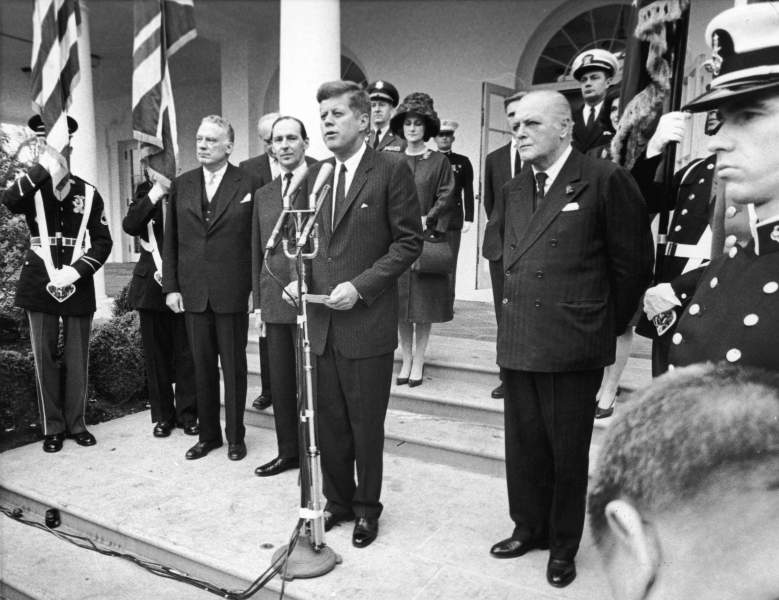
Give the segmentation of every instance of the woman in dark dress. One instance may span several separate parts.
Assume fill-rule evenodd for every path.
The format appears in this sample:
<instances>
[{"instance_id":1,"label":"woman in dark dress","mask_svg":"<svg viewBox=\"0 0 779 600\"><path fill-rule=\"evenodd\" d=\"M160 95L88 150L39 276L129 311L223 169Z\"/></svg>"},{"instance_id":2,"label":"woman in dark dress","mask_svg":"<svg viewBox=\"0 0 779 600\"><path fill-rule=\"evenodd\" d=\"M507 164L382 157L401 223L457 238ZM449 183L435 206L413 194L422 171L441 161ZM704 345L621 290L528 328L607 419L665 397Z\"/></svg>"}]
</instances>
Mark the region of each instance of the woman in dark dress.
<instances>
[{"instance_id":1,"label":"woman in dark dress","mask_svg":"<svg viewBox=\"0 0 779 600\"><path fill-rule=\"evenodd\" d=\"M427 148L425 143L438 132L440 125L431 97L424 93L417 92L407 96L398 108L390 123L392 130L407 142L405 157L414 175L421 207L423 228L426 236L445 237L454 205L454 180L450 164L445 155ZM399 333L402 356L402 364L396 381L398 385L407 383L413 387L422 384L424 360L432 323L445 322L453 319L453 301L451 290L453 273L441 274L419 273L413 266L399 278Z\"/></svg>"}]
</instances>

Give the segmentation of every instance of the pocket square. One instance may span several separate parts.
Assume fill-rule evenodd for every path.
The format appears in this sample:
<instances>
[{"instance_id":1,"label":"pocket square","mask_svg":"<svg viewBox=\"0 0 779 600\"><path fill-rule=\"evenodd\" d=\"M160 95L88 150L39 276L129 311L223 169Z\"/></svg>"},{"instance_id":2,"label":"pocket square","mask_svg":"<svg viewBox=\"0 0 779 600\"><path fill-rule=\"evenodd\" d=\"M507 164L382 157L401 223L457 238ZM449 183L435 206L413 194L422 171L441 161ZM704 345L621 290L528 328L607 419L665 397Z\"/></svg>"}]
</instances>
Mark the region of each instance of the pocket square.
<instances>
[{"instance_id":1,"label":"pocket square","mask_svg":"<svg viewBox=\"0 0 779 600\"><path fill-rule=\"evenodd\" d=\"M252 198L250 193L247 193L244 198L240 201L241 205L243 203L250 202Z\"/></svg>"},{"instance_id":2,"label":"pocket square","mask_svg":"<svg viewBox=\"0 0 779 600\"><path fill-rule=\"evenodd\" d=\"M368 204L366 203L362 203L360 207L361 208L367 208L368 206Z\"/></svg>"},{"instance_id":3,"label":"pocket square","mask_svg":"<svg viewBox=\"0 0 779 600\"><path fill-rule=\"evenodd\" d=\"M563 207L561 212L567 212L579 210L580 206L578 202L570 202Z\"/></svg>"}]
</instances>

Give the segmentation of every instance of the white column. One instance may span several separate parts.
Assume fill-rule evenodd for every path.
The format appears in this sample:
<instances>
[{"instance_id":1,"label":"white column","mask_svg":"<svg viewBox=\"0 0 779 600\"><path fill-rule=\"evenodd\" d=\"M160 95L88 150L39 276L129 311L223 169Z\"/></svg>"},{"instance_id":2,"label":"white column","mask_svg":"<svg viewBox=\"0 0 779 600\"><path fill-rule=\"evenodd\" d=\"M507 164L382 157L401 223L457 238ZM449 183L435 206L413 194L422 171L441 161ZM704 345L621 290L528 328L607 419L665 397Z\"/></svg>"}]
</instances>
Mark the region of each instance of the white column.
<instances>
[{"instance_id":1,"label":"white column","mask_svg":"<svg viewBox=\"0 0 779 600\"><path fill-rule=\"evenodd\" d=\"M89 22L89 9L85 0L81 0L81 32L78 45L79 65L79 82L73 90L73 100L68 114L78 121L78 129L72 140L71 168L72 172L95 186L98 179L98 169L97 165L98 147L96 133L92 71L91 48ZM94 276L95 291L98 303L106 298L104 273L102 267ZM121 239L121 232L112 232L113 239ZM108 190L102 196L105 203L109 203ZM111 212L105 207L106 216Z\"/></svg>"},{"instance_id":2,"label":"white column","mask_svg":"<svg viewBox=\"0 0 779 600\"><path fill-rule=\"evenodd\" d=\"M318 158L324 158L330 155L323 142L319 130L318 105L316 101L316 91L322 82L340 79L340 0L280 0L280 59L279 96L280 112L298 117L305 123L310 137L310 154Z\"/></svg>"},{"instance_id":3,"label":"white column","mask_svg":"<svg viewBox=\"0 0 779 600\"><path fill-rule=\"evenodd\" d=\"M249 137L257 134L253 125L249 123L249 44L240 36L229 36L221 44L220 62L221 66L221 115L230 121L235 131L235 142L230 161L236 165L249 157Z\"/></svg>"}]
</instances>

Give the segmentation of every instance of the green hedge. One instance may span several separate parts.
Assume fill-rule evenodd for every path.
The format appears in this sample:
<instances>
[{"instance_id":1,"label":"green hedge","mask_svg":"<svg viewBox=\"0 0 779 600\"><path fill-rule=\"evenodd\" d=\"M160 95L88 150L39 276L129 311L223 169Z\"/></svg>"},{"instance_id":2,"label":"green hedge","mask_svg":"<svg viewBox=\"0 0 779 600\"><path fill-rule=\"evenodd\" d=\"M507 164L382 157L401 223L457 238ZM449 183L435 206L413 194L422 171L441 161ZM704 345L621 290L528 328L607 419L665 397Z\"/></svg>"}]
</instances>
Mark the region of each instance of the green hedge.
<instances>
[{"instance_id":1,"label":"green hedge","mask_svg":"<svg viewBox=\"0 0 779 600\"><path fill-rule=\"evenodd\" d=\"M19 429L37 421L38 417L34 362L32 352L22 352L15 350L0 349L0 416L4 430Z\"/></svg>"},{"instance_id":2,"label":"green hedge","mask_svg":"<svg viewBox=\"0 0 779 600\"><path fill-rule=\"evenodd\" d=\"M97 326L93 332L90 345L89 379L93 387L97 399L113 405L118 405L147 397L144 360L139 324L139 318L136 312L129 312Z\"/></svg>"}]
</instances>

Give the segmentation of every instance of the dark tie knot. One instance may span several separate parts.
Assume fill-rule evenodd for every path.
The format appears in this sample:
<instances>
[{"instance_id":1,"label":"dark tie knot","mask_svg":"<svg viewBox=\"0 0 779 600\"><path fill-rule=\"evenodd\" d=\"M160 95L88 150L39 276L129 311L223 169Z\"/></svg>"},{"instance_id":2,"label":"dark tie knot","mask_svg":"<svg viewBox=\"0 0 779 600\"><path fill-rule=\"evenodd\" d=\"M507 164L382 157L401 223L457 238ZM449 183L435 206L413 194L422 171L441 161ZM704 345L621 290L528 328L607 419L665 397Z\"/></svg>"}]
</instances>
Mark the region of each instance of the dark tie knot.
<instances>
[{"instance_id":1,"label":"dark tie knot","mask_svg":"<svg viewBox=\"0 0 779 600\"><path fill-rule=\"evenodd\" d=\"M546 172L535 172L535 177L537 185L537 192L539 198L544 198L545 192L545 187L548 176Z\"/></svg>"}]
</instances>

